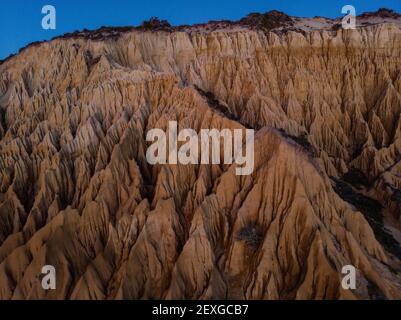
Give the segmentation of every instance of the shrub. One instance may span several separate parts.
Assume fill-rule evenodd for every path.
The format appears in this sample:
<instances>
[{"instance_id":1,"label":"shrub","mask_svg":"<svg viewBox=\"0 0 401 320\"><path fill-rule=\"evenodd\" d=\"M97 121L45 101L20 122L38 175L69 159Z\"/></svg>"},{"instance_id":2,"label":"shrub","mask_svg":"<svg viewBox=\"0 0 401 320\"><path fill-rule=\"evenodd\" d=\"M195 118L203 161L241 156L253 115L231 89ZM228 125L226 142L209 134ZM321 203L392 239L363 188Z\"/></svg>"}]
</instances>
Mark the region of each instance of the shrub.
<instances>
[{"instance_id":1,"label":"shrub","mask_svg":"<svg viewBox=\"0 0 401 320\"><path fill-rule=\"evenodd\" d=\"M260 226L255 223L250 222L240 229L236 238L236 240L241 241L245 241L246 245L254 249L257 249L263 239L263 232L261 226Z\"/></svg>"},{"instance_id":2,"label":"shrub","mask_svg":"<svg viewBox=\"0 0 401 320\"><path fill-rule=\"evenodd\" d=\"M170 23L166 20L159 20L159 18L155 17L153 17L149 20L144 21L141 25L142 28L146 30L169 30L171 27Z\"/></svg>"}]
</instances>

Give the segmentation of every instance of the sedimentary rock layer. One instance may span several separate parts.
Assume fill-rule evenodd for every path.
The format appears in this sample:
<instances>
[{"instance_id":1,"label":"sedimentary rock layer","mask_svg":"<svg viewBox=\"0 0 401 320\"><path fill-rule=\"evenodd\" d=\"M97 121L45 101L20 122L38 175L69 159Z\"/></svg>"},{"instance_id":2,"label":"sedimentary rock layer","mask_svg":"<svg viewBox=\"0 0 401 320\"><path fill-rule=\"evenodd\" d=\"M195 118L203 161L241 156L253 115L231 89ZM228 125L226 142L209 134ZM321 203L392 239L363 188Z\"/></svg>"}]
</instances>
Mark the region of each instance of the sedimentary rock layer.
<instances>
[{"instance_id":1,"label":"sedimentary rock layer","mask_svg":"<svg viewBox=\"0 0 401 320\"><path fill-rule=\"evenodd\" d=\"M110 38L67 37L29 47L0 66L0 299L348 299L401 298L400 210L401 166L401 29L397 23L376 23L353 30L314 30L270 32L244 26L220 30L160 31L132 30ZM236 176L235 165L150 165L146 159L146 133L153 128L166 129L169 121L177 121L180 128L255 129L255 170L250 176ZM44 291L41 285L42 265L54 265L57 271L57 290ZM341 285L343 266L351 264L357 268L357 289L345 291Z\"/></svg>"}]
</instances>

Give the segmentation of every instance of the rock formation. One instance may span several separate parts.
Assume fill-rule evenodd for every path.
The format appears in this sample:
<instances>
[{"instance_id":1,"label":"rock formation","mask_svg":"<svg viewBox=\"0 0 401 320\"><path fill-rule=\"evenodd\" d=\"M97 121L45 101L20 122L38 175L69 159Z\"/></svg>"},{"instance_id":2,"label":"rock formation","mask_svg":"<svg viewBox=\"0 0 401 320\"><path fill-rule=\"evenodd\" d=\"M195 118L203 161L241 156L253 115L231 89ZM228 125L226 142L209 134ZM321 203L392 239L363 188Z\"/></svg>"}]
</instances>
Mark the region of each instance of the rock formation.
<instances>
[{"instance_id":1,"label":"rock formation","mask_svg":"<svg viewBox=\"0 0 401 320\"><path fill-rule=\"evenodd\" d=\"M0 64L0 299L382 299L401 299L401 17L393 12L362 15L363 24L353 31L334 28L340 21L322 18L300 19L275 12L260 16L253 14L238 22L217 22L189 27L166 26L166 30L130 28L79 32L28 47ZM255 129L255 169L251 176L236 176L235 165L149 165L145 156L147 147L146 132L153 128L166 128L169 121L177 121L180 128ZM41 267L52 264L57 270L57 290L44 291L41 285ZM345 290L341 284L345 264L357 268L356 290Z\"/></svg>"}]
</instances>

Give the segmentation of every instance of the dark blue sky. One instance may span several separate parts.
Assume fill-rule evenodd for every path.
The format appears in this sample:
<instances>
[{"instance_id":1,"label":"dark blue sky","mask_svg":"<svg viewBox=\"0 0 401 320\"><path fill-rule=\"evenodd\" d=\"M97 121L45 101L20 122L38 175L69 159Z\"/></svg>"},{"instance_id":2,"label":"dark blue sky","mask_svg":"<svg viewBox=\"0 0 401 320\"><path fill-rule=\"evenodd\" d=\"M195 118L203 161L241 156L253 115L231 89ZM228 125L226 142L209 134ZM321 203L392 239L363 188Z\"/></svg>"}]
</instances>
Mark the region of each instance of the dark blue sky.
<instances>
[{"instance_id":1,"label":"dark blue sky","mask_svg":"<svg viewBox=\"0 0 401 320\"><path fill-rule=\"evenodd\" d=\"M172 25L200 23L210 20L227 19L236 20L251 12L264 12L274 9L279 10L291 15L310 17L317 16L337 17L341 15L341 7L349 3L356 8L358 14L368 11L374 11L381 7L386 7L401 12L401 0L308 0L172 0L114 0L110 1L102 0L1 0L0 23L0 60L31 42L48 39L61 34L85 28L94 29L104 25L116 26L137 25L153 16L168 20ZM41 8L46 4L55 5L57 12L57 30L43 30L41 26L42 15Z\"/></svg>"}]
</instances>

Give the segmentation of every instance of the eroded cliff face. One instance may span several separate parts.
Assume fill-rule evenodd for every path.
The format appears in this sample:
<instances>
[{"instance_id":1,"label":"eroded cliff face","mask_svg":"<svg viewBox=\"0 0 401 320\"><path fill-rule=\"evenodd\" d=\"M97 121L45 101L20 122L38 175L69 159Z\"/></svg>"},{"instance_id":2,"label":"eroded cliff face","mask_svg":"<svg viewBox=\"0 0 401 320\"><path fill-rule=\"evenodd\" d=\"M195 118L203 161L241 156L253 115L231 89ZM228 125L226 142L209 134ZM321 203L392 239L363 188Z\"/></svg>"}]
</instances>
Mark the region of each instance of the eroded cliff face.
<instances>
[{"instance_id":1,"label":"eroded cliff face","mask_svg":"<svg viewBox=\"0 0 401 320\"><path fill-rule=\"evenodd\" d=\"M400 210L401 170L401 30L397 23L378 23L354 30L327 30L267 32L241 26L215 31L199 30L159 32L133 30L112 38L92 40L77 36L60 39L30 47L0 66L0 299L7 299L293 299L348 299L401 298ZM146 133L153 128L165 129L173 119L182 129L255 128L255 169L251 176L236 176L235 165L149 165L146 159ZM57 290L42 290L40 273L43 265L54 265L57 271ZM357 268L357 289L345 291L341 285L343 266L351 264Z\"/></svg>"}]
</instances>

